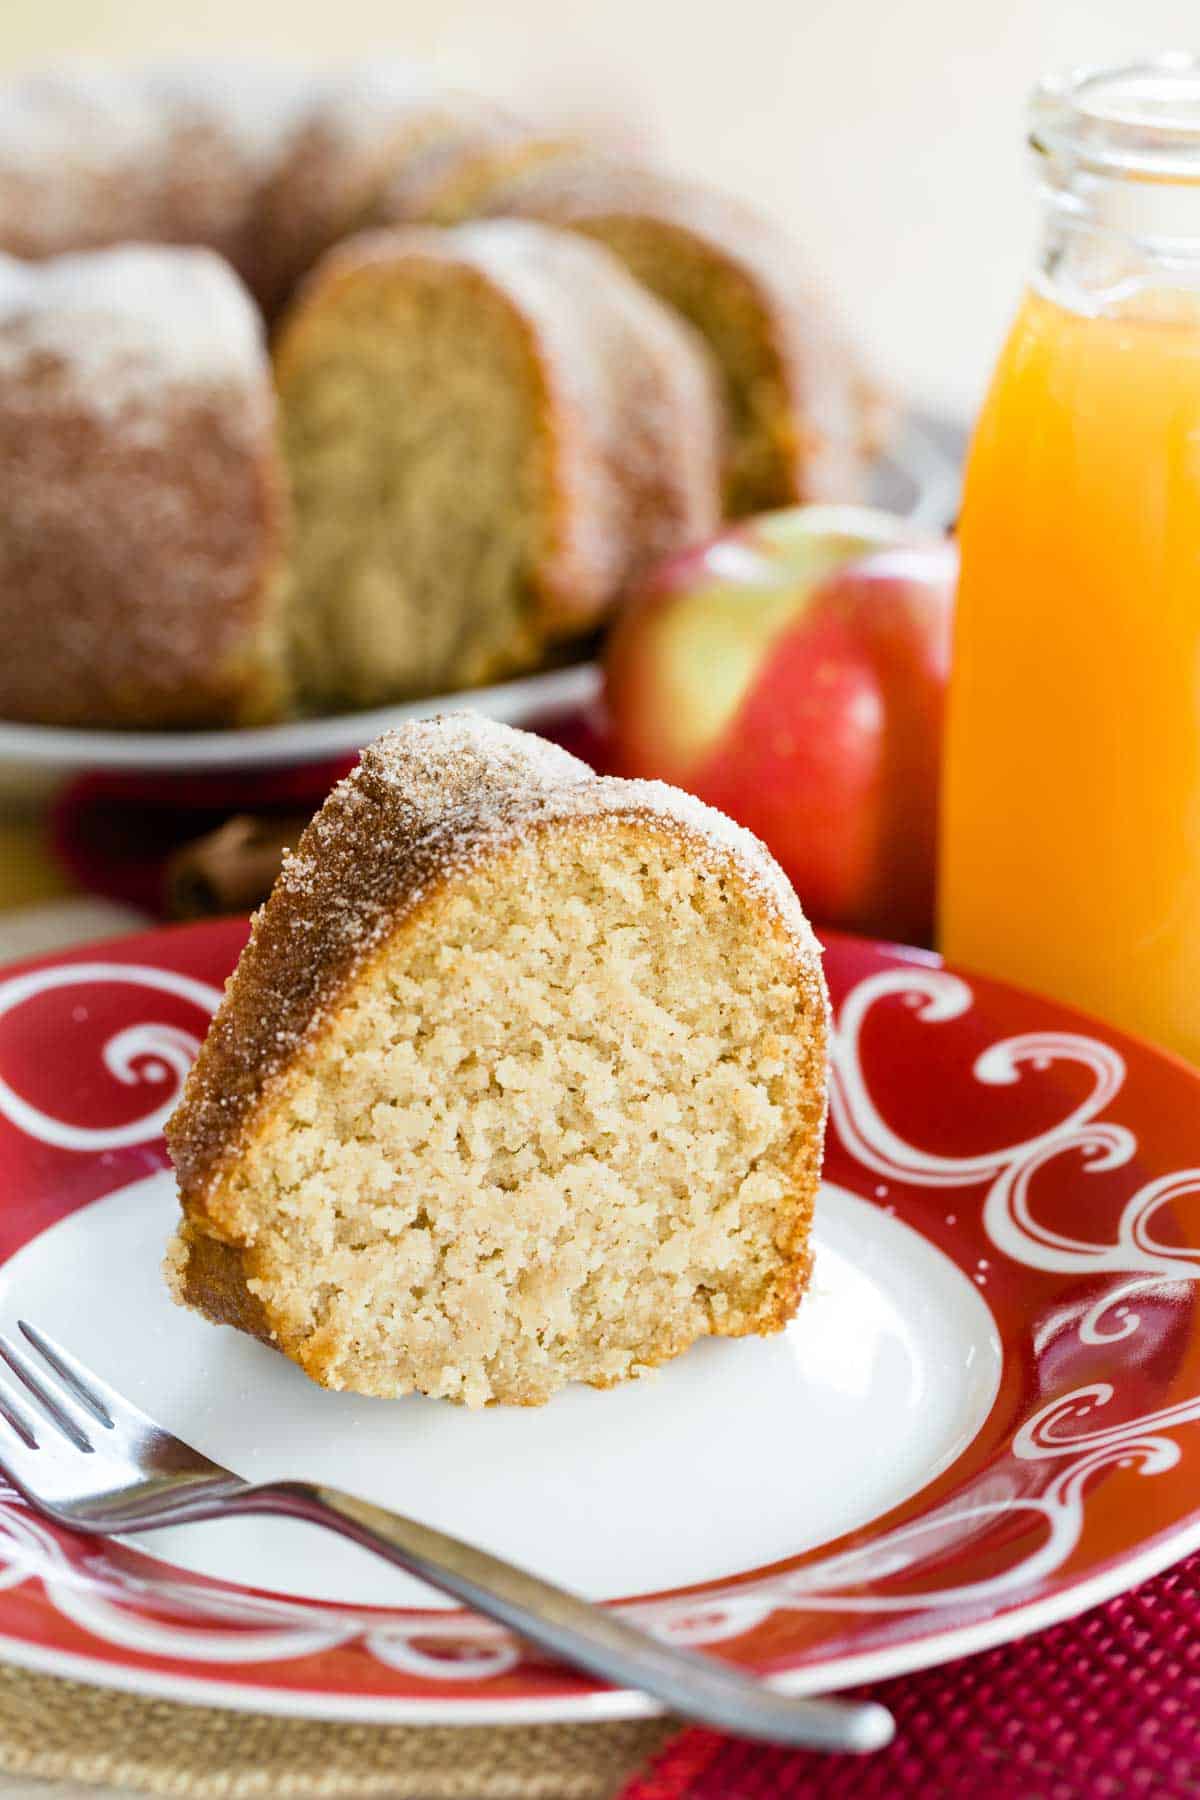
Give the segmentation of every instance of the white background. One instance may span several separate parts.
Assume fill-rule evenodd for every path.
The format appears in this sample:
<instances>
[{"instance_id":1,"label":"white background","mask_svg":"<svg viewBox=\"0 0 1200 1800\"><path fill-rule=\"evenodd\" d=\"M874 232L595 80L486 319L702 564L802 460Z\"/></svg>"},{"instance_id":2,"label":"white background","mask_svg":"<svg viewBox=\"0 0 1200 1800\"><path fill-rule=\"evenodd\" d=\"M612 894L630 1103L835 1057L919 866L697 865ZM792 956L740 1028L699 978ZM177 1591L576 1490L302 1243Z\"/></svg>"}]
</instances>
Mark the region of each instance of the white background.
<instances>
[{"instance_id":1,"label":"white background","mask_svg":"<svg viewBox=\"0 0 1200 1800\"><path fill-rule=\"evenodd\" d=\"M1071 62L1119 59L1166 47L1200 47L1200 14L1178 0L835 0L455 0L34 0L0 0L0 67L60 52L107 52L126 58L176 49L208 54L246 47L340 57L378 49L429 58L556 121L598 121L614 135L740 190L789 219L807 245L811 264L842 305L878 369L916 397L966 413L976 400L1020 284L1031 237L1033 198L1022 153L1021 118L1024 93L1040 69Z\"/></svg>"}]
</instances>

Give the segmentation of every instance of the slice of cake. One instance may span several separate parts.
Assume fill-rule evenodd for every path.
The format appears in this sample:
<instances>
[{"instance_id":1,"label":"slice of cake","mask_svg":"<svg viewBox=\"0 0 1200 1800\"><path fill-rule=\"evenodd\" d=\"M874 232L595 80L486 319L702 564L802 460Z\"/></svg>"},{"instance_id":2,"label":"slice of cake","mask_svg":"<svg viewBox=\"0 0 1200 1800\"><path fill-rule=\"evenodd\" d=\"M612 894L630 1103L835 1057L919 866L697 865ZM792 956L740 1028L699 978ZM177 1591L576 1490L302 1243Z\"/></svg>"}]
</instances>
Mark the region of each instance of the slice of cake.
<instances>
[{"instance_id":1,"label":"slice of cake","mask_svg":"<svg viewBox=\"0 0 1200 1800\"><path fill-rule=\"evenodd\" d=\"M322 263L285 324L275 358L295 521L289 611L300 695L313 707L365 706L497 680L538 665L552 645L586 633L607 613L628 581L653 560L710 533L718 518L719 418L707 366L694 336L599 247L529 222L494 221L450 231L382 231L351 240Z\"/></svg>"},{"instance_id":2,"label":"slice of cake","mask_svg":"<svg viewBox=\"0 0 1200 1800\"><path fill-rule=\"evenodd\" d=\"M522 732L460 716L410 725L377 741L308 827L261 913L167 1132L185 1214L168 1256L168 1279L181 1302L275 1344L324 1386L389 1397L415 1390L468 1403L541 1403L569 1380L606 1386L680 1353L702 1336L778 1331L791 1316L807 1281L825 1112L827 1007L817 947L790 886L760 843L713 810L665 785L596 777L574 757Z\"/></svg>"},{"instance_id":3,"label":"slice of cake","mask_svg":"<svg viewBox=\"0 0 1200 1800\"><path fill-rule=\"evenodd\" d=\"M475 212L531 218L582 233L607 247L645 287L689 322L706 343L721 381L729 424L724 503L729 516L740 516L808 500L853 498L861 489L865 458L879 435L879 406L787 233L744 203L707 186L583 151L516 166L476 185Z\"/></svg>"}]
</instances>

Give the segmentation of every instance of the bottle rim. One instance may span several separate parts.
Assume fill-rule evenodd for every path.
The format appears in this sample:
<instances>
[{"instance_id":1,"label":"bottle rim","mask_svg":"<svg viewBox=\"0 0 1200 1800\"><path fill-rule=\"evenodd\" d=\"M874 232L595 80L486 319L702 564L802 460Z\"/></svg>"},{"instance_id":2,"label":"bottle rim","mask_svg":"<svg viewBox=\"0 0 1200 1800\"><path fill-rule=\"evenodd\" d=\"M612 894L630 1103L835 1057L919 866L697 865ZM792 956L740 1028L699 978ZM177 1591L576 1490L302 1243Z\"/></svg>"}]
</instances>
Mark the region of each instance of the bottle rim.
<instances>
[{"instance_id":1,"label":"bottle rim","mask_svg":"<svg viewBox=\"0 0 1200 1800\"><path fill-rule=\"evenodd\" d=\"M1066 177L1079 169L1095 175L1167 183L1200 183L1200 53L1174 51L1120 65L1081 65L1041 79L1030 99L1028 142L1037 156Z\"/></svg>"}]
</instances>

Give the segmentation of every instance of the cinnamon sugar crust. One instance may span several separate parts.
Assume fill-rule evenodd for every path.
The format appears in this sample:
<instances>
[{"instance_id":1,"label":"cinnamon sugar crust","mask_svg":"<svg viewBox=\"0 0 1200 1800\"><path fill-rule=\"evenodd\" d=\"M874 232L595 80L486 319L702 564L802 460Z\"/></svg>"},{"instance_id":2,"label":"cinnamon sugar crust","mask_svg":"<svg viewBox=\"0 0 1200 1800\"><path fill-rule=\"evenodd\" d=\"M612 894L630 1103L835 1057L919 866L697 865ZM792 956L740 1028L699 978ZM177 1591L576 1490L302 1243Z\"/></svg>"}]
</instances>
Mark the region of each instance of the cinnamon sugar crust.
<instances>
[{"instance_id":1,"label":"cinnamon sugar crust","mask_svg":"<svg viewBox=\"0 0 1200 1800\"><path fill-rule=\"evenodd\" d=\"M129 70L71 62L0 82L0 253L0 363L0 716L51 724L146 728L234 725L475 687L538 667L599 624L646 564L711 534L721 518L809 499L852 497L885 415L778 230L736 201L554 137L412 66L388 62L330 69L194 61ZM281 466L261 326L243 284L279 330L287 467ZM395 221L453 222L480 221L440 235L345 234Z\"/></svg>"},{"instance_id":2,"label":"cinnamon sugar crust","mask_svg":"<svg viewBox=\"0 0 1200 1800\"><path fill-rule=\"evenodd\" d=\"M279 615L286 507L268 366L257 314L234 272L207 250L129 248L31 266L0 256L0 708L0 716L55 724L153 727L252 722L280 710L284 679Z\"/></svg>"}]
</instances>

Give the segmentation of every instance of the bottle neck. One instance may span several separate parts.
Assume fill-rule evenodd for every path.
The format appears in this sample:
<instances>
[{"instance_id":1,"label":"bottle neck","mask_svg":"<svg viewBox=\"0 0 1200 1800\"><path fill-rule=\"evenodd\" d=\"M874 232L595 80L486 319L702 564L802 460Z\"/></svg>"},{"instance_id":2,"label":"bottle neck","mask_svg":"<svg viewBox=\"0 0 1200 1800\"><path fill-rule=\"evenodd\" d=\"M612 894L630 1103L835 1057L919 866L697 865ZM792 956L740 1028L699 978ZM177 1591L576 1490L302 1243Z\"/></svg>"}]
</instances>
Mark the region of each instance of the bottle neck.
<instances>
[{"instance_id":1,"label":"bottle neck","mask_svg":"<svg viewBox=\"0 0 1200 1800\"><path fill-rule=\"evenodd\" d=\"M1155 195L1114 182L1043 190L1043 215L1035 265L1037 285L1058 302L1080 312L1135 312L1141 304L1158 306L1164 296L1173 292L1200 298L1200 190L1185 194Z\"/></svg>"},{"instance_id":2,"label":"bottle neck","mask_svg":"<svg viewBox=\"0 0 1200 1800\"><path fill-rule=\"evenodd\" d=\"M1151 63L1114 70L1083 70L1045 81L1035 93L1030 112L1030 136L1044 208L1036 268L1037 284L1059 303L1087 312L1135 312L1144 306L1157 311L1172 294L1194 307L1200 296L1200 59L1169 55Z\"/></svg>"}]
</instances>

